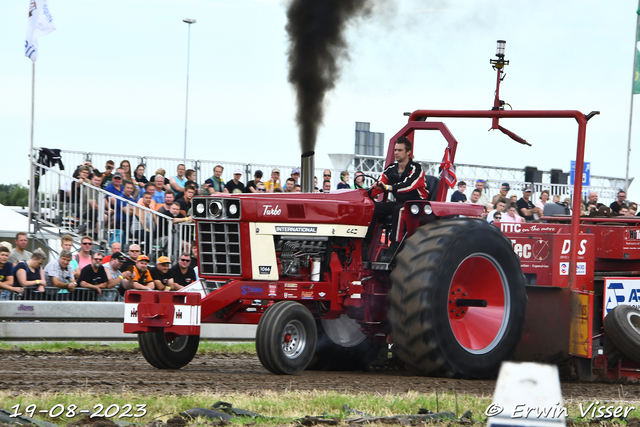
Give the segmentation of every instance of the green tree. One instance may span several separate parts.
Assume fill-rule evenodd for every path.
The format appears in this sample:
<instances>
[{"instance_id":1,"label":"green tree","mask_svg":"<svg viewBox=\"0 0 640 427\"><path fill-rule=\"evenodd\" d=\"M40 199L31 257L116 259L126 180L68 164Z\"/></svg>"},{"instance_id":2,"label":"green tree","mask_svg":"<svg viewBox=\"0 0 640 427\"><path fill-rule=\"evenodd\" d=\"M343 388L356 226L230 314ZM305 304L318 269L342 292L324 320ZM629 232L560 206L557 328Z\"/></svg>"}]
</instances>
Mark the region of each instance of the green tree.
<instances>
[{"instance_id":1,"label":"green tree","mask_svg":"<svg viewBox=\"0 0 640 427\"><path fill-rule=\"evenodd\" d=\"M26 207L28 204L28 199L29 189L20 184L0 184L0 204L7 206L21 206Z\"/></svg>"}]
</instances>

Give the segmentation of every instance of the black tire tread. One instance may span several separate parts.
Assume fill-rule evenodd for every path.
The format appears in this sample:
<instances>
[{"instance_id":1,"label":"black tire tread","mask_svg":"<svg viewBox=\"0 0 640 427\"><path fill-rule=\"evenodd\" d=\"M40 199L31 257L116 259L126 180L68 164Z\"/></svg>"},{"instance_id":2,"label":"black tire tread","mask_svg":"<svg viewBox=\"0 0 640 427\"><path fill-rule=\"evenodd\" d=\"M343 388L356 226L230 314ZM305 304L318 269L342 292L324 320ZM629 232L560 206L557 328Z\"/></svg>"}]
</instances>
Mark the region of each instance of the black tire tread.
<instances>
[{"instance_id":1,"label":"black tire tread","mask_svg":"<svg viewBox=\"0 0 640 427\"><path fill-rule=\"evenodd\" d=\"M403 250L396 257L397 263L391 275L392 287L388 295L389 307L389 317L392 327L391 337L397 354L410 371L423 375L432 375L473 378L492 376L494 372L479 372L448 359L440 347L439 342L442 327L424 314L436 309L433 293L437 286L449 286L438 282L437 277L443 271L443 259L451 247L462 239L469 238L479 230L499 244L509 248L508 262L518 266L519 282L514 285L519 289L518 295L512 295L512 303L518 304L522 319L516 321L514 334L519 340L524 322L524 305L526 301L524 285L519 268L519 260L511 248L511 244L496 227L477 219L460 218L456 219L438 221L419 228L405 243ZM509 357L515 352L515 343L509 353Z\"/></svg>"},{"instance_id":2,"label":"black tire tread","mask_svg":"<svg viewBox=\"0 0 640 427\"><path fill-rule=\"evenodd\" d=\"M295 301L282 301L275 304L265 311L260 320L256 334L256 349L259 359L264 367L273 373L278 375L289 374L296 374L305 368L315 351L317 332L315 326L315 321L309 310L301 304ZM307 333L307 346L305 358L309 358L306 364L300 368L295 368L288 366L282 362L281 351L279 343L280 329L283 324L283 319L296 313L310 321Z\"/></svg>"},{"instance_id":3,"label":"black tire tread","mask_svg":"<svg viewBox=\"0 0 640 427\"><path fill-rule=\"evenodd\" d=\"M628 323L628 313L634 313L640 316L640 310L630 305L618 305L605 316L604 323L604 330L606 335L614 346L625 356L634 361L640 364L640 334Z\"/></svg>"},{"instance_id":4,"label":"black tire tread","mask_svg":"<svg viewBox=\"0 0 640 427\"><path fill-rule=\"evenodd\" d=\"M159 369L179 369L190 363L197 351L199 343L199 335L195 335L189 336L186 348L179 352L174 351L168 347L163 330L153 332L139 333L138 339L142 355L149 364Z\"/></svg>"}]
</instances>

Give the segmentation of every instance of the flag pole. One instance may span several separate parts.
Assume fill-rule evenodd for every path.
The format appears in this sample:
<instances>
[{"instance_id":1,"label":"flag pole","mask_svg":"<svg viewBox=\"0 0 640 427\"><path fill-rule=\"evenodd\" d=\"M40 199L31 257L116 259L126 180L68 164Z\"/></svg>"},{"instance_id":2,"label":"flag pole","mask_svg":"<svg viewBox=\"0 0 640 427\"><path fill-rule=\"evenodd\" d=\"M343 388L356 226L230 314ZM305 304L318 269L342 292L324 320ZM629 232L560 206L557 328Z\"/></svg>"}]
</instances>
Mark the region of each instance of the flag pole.
<instances>
[{"instance_id":1,"label":"flag pole","mask_svg":"<svg viewBox=\"0 0 640 427\"><path fill-rule=\"evenodd\" d=\"M640 0L639 0L638 4L636 24L635 40L634 45L634 59L632 79L631 84L632 84L630 108L629 127L628 137L627 158L625 181L625 191L628 192L629 183L629 169L630 165L631 143L632 130L633 110L634 91L635 85L637 61L638 54L637 53L637 44L639 35L640 19Z\"/></svg>"},{"instance_id":2,"label":"flag pole","mask_svg":"<svg viewBox=\"0 0 640 427\"><path fill-rule=\"evenodd\" d=\"M35 89L35 62L32 62L32 88L31 111L31 123L30 146L29 158L30 166L29 188L28 219L28 223L29 231L31 231L33 216L33 208L35 196L35 192L34 185L35 187L34 166L35 160L33 151L34 149L34 111Z\"/></svg>"}]
</instances>

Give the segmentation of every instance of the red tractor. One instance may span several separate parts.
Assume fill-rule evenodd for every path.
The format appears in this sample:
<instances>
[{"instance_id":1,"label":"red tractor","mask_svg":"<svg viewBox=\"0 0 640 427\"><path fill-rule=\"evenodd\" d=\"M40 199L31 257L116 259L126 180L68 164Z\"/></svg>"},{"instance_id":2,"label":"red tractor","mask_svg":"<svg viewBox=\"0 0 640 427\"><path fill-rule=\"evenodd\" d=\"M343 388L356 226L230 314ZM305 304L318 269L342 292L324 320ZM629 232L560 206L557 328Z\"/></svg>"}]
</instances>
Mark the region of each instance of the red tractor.
<instances>
[{"instance_id":1,"label":"red tractor","mask_svg":"<svg viewBox=\"0 0 640 427\"><path fill-rule=\"evenodd\" d=\"M276 374L295 374L305 369L362 369L390 345L406 367L417 374L480 378L495 376L503 360L515 357L525 360L570 361L578 377L589 379L596 375L638 377L640 346L640 313L623 305L610 312L604 323L605 285L620 288L620 280L611 281L609 277L632 276L640 270L640 224L639 220L580 218L580 198L574 197L572 218L543 218L548 223L492 225L478 218L482 206L445 202L458 143L443 123L429 119L442 117L491 119L493 127L521 143L527 142L498 124L501 118L569 118L578 122L578 144L576 170L582 170L587 120L597 113L586 115L577 111L505 111L496 91L494 109L486 111L419 110L412 112L406 125L391 139L386 164L393 163L394 142L403 135L413 141L415 131L439 131L446 141L440 177L426 177L430 199L406 202L396 221L402 233L399 251L389 254L389 233L394 219L377 224L371 246L363 253L363 239L372 220L375 201L367 190L344 190L326 193L225 194L193 199L200 276L205 279L184 292L156 292L128 291L125 298L125 332L138 334L143 357L156 368L177 369L189 363L197 351L201 323L257 324L256 350L263 367ZM313 155L303 154L303 190L313 184ZM500 84L504 57L499 55L493 62ZM581 194L581 182L575 183L574 194Z\"/></svg>"}]
</instances>

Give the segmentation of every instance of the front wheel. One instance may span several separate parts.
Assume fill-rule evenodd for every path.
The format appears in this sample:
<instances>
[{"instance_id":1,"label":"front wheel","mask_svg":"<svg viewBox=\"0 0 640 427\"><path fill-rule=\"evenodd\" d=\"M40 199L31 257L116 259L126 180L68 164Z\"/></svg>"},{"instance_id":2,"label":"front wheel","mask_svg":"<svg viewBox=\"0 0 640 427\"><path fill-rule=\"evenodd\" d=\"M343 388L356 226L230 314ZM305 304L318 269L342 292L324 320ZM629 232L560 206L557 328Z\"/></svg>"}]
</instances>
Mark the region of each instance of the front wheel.
<instances>
[{"instance_id":1,"label":"front wheel","mask_svg":"<svg viewBox=\"0 0 640 427\"><path fill-rule=\"evenodd\" d=\"M430 374L470 378L495 377L503 360L511 358L520 339L525 319L526 297L524 280L519 261L512 248L511 242L501 234L497 228L480 219L462 218L435 222L419 228L413 236L407 240L402 252L397 256L397 264L391 276L392 286L388 296L390 304L389 317L392 329L392 337L398 356L410 370L422 375Z\"/></svg>"},{"instance_id":2,"label":"front wheel","mask_svg":"<svg viewBox=\"0 0 640 427\"><path fill-rule=\"evenodd\" d=\"M292 301L284 301L275 304L265 311L259 322L256 334L256 351L260 361L265 368L275 374L283 374L294 375L305 369L311 361L315 351L317 339L317 333L315 321L310 311L302 304Z\"/></svg>"},{"instance_id":3,"label":"front wheel","mask_svg":"<svg viewBox=\"0 0 640 427\"><path fill-rule=\"evenodd\" d=\"M199 344L199 335L181 336L165 333L163 329L159 331L142 333L138 333L138 339L142 355L151 365L159 369L179 369L191 362L197 351Z\"/></svg>"}]
</instances>

